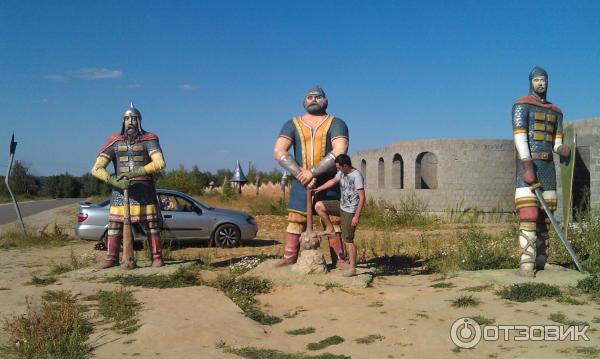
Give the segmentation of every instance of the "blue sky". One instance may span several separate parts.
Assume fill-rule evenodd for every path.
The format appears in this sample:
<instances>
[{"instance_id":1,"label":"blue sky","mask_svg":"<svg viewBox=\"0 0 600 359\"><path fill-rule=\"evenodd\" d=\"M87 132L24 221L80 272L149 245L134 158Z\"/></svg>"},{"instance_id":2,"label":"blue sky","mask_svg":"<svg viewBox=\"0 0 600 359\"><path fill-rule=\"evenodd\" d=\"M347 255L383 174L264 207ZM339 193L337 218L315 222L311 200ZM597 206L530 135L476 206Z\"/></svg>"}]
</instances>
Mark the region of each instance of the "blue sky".
<instances>
[{"instance_id":1,"label":"blue sky","mask_svg":"<svg viewBox=\"0 0 600 359\"><path fill-rule=\"evenodd\" d=\"M69 172L78 176L88 171L107 136L120 128L121 114L131 100L142 111L144 128L159 135L169 168L198 165L201 170L232 169L239 158L246 171L249 160L262 170L275 168L271 147L284 121L304 111L300 103L307 88L319 83L329 95L329 112L345 120L350 128L350 152L382 147L394 141L437 138L511 138L510 110L514 100L528 92L527 74L536 63L546 68L550 74L549 99L562 107L567 120L600 116L600 1L311 1L29 1L1 0L0 11L0 173L5 173L10 136L13 130L19 143L16 158L28 164L34 174L47 175Z\"/></svg>"}]
</instances>

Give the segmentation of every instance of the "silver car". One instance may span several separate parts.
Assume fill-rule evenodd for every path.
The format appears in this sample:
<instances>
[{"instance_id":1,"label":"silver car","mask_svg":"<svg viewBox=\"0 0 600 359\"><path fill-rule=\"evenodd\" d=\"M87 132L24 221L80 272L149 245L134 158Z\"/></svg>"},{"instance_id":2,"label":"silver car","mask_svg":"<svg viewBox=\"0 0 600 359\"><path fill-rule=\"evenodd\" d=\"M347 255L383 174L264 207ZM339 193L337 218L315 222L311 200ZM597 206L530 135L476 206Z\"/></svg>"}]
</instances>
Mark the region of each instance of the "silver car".
<instances>
[{"instance_id":1,"label":"silver car","mask_svg":"<svg viewBox=\"0 0 600 359\"><path fill-rule=\"evenodd\" d=\"M164 189L157 189L157 199L160 204L163 221L163 230L168 239L183 240L207 239L210 245L216 245L220 247L231 247L240 246L243 240L249 240L255 238L258 231L257 225L254 217L242 211L214 208L205 205L185 193ZM78 216L78 222L75 226L75 232L79 238L86 240L93 240L105 242L108 224L110 200L106 200L96 204L81 201ZM141 226L133 224L134 239L139 242L146 238L145 232Z\"/></svg>"}]
</instances>

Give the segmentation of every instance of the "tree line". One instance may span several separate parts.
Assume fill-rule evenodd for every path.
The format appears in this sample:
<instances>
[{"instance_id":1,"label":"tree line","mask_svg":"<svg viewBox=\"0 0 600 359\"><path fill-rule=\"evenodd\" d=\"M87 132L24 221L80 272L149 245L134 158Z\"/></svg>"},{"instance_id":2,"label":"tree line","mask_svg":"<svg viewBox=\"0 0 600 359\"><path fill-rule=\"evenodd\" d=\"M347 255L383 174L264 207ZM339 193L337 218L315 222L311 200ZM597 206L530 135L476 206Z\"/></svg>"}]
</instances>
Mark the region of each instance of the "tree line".
<instances>
[{"instance_id":1,"label":"tree line","mask_svg":"<svg viewBox=\"0 0 600 359\"><path fill-rule=\"evenodd\" d=\"M19 161L14 161L9 182L14 194L27 198L43 197L62 198L70 198L87 197L99 195L109 195L111 191L110 186L87 173L81 176L73 176L67 172L63 174L50 176L36 176L31 174L29 167ZM195 165L190 171L180 164L179 168L169 171L163 171L155 175L156 185L160 188L174 189L191 194L201 194L212 182L215 187L221 186L226 179L230 180L233 175L233 171L229 169L220 169L213 173L209 171L202 171ZM255 183L257 175L262 183L272 182L277 183L281 180L282 172L276 168L268 172L258 170L251 164L246 176L249 183ZM4 177L2 175L0 185L0 197L9 197L9 192L5 185Z\"/></svg>"}]
</instances>

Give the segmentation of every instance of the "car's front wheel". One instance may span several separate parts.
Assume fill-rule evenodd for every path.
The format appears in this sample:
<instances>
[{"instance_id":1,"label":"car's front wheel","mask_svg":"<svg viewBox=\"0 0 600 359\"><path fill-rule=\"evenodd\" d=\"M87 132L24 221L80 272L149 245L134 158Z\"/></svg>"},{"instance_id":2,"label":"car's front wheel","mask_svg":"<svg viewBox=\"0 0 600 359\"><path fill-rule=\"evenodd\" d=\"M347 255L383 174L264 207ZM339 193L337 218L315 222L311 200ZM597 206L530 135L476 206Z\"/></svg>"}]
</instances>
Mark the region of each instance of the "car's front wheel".
<instances>
[{"instance_id":1,"label":"car's front wheel","mask_svg":"<svg viewBox=\"0 0 600 359\"><path fill-rule=\"evenodd\" d=\"M215 230L214 235L214 243L219 247L231 248L241 245L241 235L240 231L238 227L232 224L222 224Z\"/></svg>"}]
</instances>

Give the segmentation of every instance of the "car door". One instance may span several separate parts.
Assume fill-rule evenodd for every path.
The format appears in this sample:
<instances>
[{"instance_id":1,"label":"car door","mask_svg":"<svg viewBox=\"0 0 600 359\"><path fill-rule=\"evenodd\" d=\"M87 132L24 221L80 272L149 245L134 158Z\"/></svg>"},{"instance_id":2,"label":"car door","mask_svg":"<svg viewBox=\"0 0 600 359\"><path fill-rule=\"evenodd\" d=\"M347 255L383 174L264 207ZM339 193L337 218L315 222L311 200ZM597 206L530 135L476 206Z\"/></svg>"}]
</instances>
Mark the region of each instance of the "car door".
<instances>
[{"instance_id":1,"label":"car door","mask_svg":"<svg viewBox=\"0 0 600 359\"><path fill-rule=\"evenodd\" d=\"M183 197L172 194L161 194L159 199L161 204L161 210L164 221L164 227L168 234L178 239L205 239L209 237L210 229L203 217L203 213L195 204Z\"/></svg>"}]
</instances>

